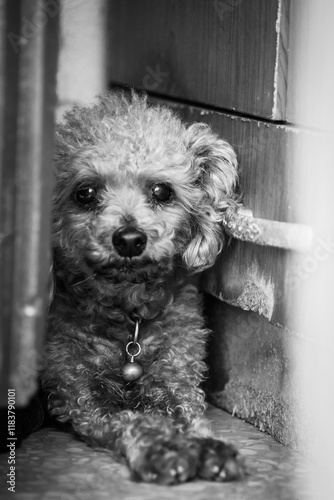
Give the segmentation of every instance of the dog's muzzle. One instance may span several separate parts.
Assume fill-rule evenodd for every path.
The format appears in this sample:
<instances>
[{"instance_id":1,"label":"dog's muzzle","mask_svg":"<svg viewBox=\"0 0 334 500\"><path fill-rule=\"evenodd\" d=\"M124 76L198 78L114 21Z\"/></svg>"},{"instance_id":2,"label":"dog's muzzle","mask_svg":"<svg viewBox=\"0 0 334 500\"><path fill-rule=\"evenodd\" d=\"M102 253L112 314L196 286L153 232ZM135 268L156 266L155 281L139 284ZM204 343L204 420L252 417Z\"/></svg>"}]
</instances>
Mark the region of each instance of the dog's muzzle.
<instances>
[{"instance_id":1,"label":"dog's muzzle","mask_svg":"<svg viewBox=\"0 0 334 500\"><path fill-rule=\"evenodd\" d=\"M112 238L112 242L118 254L123 257L127 257L131 258L142 254L146 246L147 242L147 237L145 233L132 226L118 228L114 233Z\"/></svg>"}]
</instances>

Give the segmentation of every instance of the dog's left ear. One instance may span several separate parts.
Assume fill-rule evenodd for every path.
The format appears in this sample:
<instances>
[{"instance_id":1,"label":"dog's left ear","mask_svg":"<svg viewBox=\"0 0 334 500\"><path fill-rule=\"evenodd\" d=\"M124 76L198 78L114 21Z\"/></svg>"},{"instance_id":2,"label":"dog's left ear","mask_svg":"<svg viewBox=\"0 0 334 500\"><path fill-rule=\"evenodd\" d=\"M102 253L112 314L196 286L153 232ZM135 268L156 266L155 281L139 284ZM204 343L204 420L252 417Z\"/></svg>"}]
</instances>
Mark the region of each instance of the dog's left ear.
<instances>
[{"instance_id":1,"label":"dog's left ear","mask_svg":"<svg viewBox=\"0 0 334 500\"><path fill-rule=\"evenodd\" d=\"M209 126L203 123L193 123L186 131L186 146L191 159L191 166L194 180L193 191L197 193L196 200L193 207L192 232L192 238L183 255L183 260L188 269L197 272L209 267L213 264L223 245L222 217L225 209L235 203L235 190L237 179L237 159L233 148L225 141L212 132Z\"/></svg>"}]
</instances>

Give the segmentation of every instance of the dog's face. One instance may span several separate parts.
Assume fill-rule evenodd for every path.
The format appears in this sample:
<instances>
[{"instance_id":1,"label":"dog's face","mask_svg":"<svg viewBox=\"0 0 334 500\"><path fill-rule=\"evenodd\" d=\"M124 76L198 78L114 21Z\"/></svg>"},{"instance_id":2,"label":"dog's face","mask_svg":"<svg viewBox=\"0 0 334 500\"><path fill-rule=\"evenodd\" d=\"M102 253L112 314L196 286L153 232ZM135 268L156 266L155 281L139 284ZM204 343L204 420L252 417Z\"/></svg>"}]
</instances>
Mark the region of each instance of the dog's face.
<instances>
[{"instance_id":1,"label":"dog's face","mask_svg":"<svg viewBox=\"0 0 334 500\"><path fill-rule=\"evenodd\" d=\"M60 249L72 271L111 280L125 280L139 282L146 272L168 273L177 262L182 262L189 270L198 271L212 265L221 247L222 237L220 222L223 209L231 202L236 179L236 157L231 147L212 133L205 124L194 124L187 128L169 109L148 106L145 99L134 96L130 102L121 96L112 94L101 98L96 107L76 109L68 115L64 124L59 127L55 162L57 181L54 200L54 215L53 246Z\"/></svg>"}]
</instances>

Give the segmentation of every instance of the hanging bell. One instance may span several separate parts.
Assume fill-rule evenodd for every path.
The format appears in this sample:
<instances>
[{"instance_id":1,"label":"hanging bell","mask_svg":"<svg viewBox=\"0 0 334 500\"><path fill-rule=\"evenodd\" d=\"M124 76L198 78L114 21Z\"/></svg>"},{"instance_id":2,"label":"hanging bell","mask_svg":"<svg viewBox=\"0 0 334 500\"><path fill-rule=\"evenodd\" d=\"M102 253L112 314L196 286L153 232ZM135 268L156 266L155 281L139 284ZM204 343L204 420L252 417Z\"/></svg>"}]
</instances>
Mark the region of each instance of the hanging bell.
<instances>
[{"instance_id":1,"label":"hanging bell","mask_svg":"<svg viewBox=\"0 0 334 500\"><path fill-rule=\"evenodd\" d=\"M134 361L134 358L139 355L141 351L141 347L138 342L139 328L139 321L136 321L136 326L134 335L133 340L126 345L126 354L130 357L130 361L123 366L122 373L122 377L125 382L130 382L134 381L138 379L142 376L143 372L141 365ZM136 352L130 352L130 347L137 349Z\"/></svg>"},{"instance_id":2,"label":"hanging bell","mask_svg":"<svg viewBox=\"0 0 334 500\"><path fill-rule=\"evenodd\" d=\"M142 367L131 359L130 362L126 363L123 368L122 371L122 376L124 381L129 382L135 381L141 377L143 373L143 371Z\"/></svg>"}]
</instances>

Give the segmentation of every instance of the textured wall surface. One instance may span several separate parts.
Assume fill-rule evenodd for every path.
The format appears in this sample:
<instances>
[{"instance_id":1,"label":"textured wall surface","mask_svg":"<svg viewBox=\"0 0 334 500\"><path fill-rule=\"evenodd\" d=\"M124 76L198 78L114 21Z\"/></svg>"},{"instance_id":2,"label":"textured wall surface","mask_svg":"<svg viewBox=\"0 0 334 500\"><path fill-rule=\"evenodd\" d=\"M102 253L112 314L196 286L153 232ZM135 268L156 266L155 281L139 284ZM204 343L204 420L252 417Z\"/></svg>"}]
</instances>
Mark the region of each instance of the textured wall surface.
<instances>
[{"instance_id":1,"label":"textured wall surface","mask_svg":"<svg viewBox=\"0 0 334 500\"><path fill-rule=\"evenodd\" d=\"M303 341L298 335L281 326L270 324L266 318L255 312L247 311L225 304L211 296L207 296L206 311L209 325L214 330L209 347L209 355L210 377L208 385L211 400L217 405L255 425L262 431L267 432L283 443L295 448L304 449L308 444L297 437L296 418L299 410L298 395L298 383L292 359L292 351L298 349L302 355ZM305 423L299 420L298 424L299 436Z\"/></svg>"}]
</instances>

